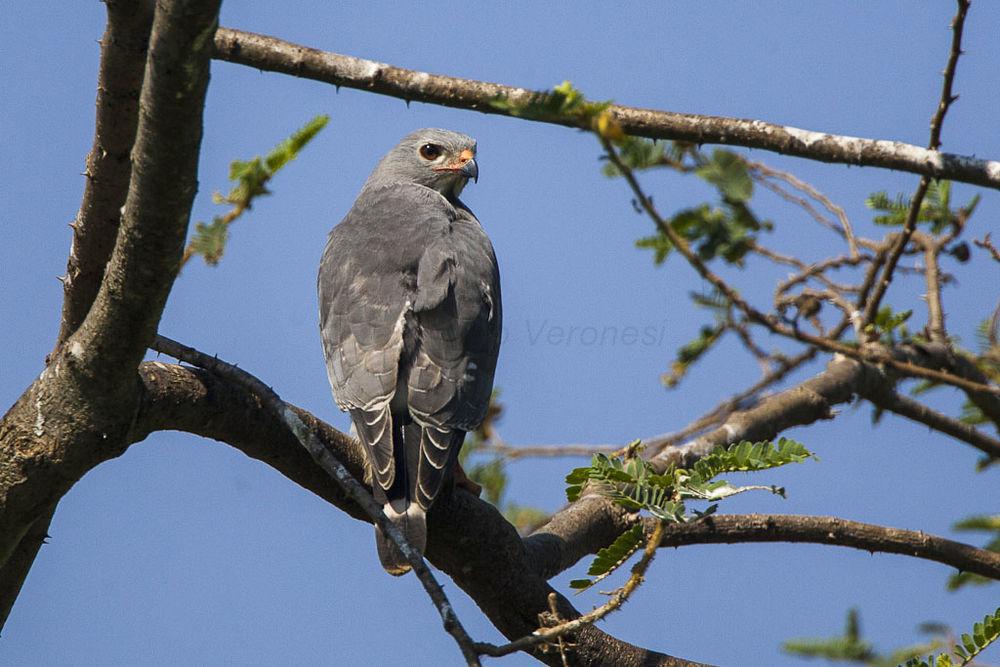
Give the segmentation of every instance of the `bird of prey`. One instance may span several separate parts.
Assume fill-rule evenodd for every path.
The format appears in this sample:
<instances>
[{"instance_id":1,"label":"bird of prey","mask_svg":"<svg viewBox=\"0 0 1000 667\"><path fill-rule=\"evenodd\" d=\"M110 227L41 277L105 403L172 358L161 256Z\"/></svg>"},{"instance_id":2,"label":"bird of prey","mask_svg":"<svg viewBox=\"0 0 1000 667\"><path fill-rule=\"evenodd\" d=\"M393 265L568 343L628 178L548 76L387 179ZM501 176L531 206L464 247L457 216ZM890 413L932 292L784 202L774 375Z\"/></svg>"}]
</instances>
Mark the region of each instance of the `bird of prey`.
<instances>
[{"instance_id":1,"label":"bird of prey","mask_svg":"<svg viewBox=\"0 0 1000 667\"><path fill-rule=\"evenodd\" d=\"M388 518L399 527L411 545L423 553L426 543L426 512L453 476L465 478L456 460L466 432L480 426L488 408L501 337L501 300L498 268L492 244L474 214L458 197L469 179L477 180L476 142L466 135L439 129L422 129L409 134L378 163L345 218L331 231L320 265L318 284L321 332L330 383L338 406L349 413L367 455L373 492ZM395 576L407 572L410 567L395 545L376 527L376 546L384 569Z\"/></svg>"}]
</instances>

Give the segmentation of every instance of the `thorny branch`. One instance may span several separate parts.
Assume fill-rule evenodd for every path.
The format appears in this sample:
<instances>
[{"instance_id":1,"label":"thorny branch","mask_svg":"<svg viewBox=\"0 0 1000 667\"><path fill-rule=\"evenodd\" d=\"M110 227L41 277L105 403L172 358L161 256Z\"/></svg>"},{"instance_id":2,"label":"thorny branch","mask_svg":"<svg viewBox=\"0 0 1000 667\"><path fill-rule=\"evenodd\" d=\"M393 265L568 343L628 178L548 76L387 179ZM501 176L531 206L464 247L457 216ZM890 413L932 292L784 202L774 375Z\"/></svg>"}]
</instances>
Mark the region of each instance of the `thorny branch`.
<instances>
[{"instance_id":1,"label":"thorny branch","mask_svg":"<svg viewBox=\"0 0 1000 667\"><path fill-rule=\"evenodd\" d=\"M726 515L716 514L702 521L669 525L661 542L662 547L676 547L695 544L774 542L813 543L848 547L873 552L892 553L934 561L1000 581L1000 553L978 548L918 531L886 527L827 516L775 515Z\"/></svg>"},{"instance_id":2,"label":"thorny branch","mask_svg":"<svg viewBox=\"0 0 1000 667\"><path fill-rule=\"evenodd\" d=\"M825 351L839 354L862 361L869 361L890 366L907 376L918 377L959 387L972 392L986 392L1000 395L1000 387L975 382L954 374L920 366L893 358L878 348L857 348L837 341L831 337L813 335L778 322L777 318L766 315L752 306L730 285L710 269L704 261L693 252L687 242L657 211L648 195L643 191L631 169L624 163L611 143L601 138L609 159L618 168L628 183L641 207L654 222L657 228L684 257L700 276L717 289L752 322L763 326L773 333L809 344Z\"/></svg>"},{"instance_id":3,"label":"thorny branch","mask_svg":"<svg viewBox=\"0 0 1000 667\"><path fill-rule=\"evenodd\" d=\"M310 454L315 462L328 473L345 492L396 545L407 560L440 614L445 630L452 635L469 665L480 665L471 639L466 632L447 597L420 555L408 542L398 527L386 518L382 510L368 491L302 421L292 409L273 390L249 373L231 364L158 334L150 348L179 360L210 371L246 388L260 398L265 407L281 420Z\"/></svg>"},{"instance_id":4,"label":"thorny branch","mask_svg":"<svg viewBox=\"0 0 1000 667\"><path fill-rule=\"evenodd\" d=\"M98 281L87 288L70 258L61 342L77 329L102 283L102 300L80 337L90 365L110 366L130 382L108 391L105 400L136 391L134 363L113 363L145 346L153 335L184 244L176 226L187 219L193 194L207 66L194 38L212 34L215 10L213 2L162 2L157 8L159 58L150 58L150 69L158 78L156 85L144 84L145 129L139 127L139 148L123 223L130 231L116 249L110 270L104 271L110 251L107 232L118 224L121 188L122 146L131 145L129 123L121 125L121 144L109 154L119 171L98 178L99 164L87 174L102 209L88 214L86 198L74 230L82 258L99 268ZM858 350L837 341L852 319L846 316L827 336L810 336L753 308L706 267L692 263L701 275L721 289L750 322L812 346L797 356L784 361L754 386L727 401L680 433L663 437L671 445L699 432L699 437L683 445L666 447L653 459L658 462L694 459L716 443L739 437L770 438L791 425L812 423L832 416L832 407L858 394L938 430L972 443L996 457L998 443L976 430L892 391L892 378L870 364L850 359L874 361L908 376L932 379L964 388L988 416L998 421L999 392L969 360L948 350L941 357L894 348L894 355ZM901 169L924 176L911 203L903 233L878 244L855 238L846 217L817 191L776 172L769 175L818 202L837 217L849 247L849 261L827 260L826 265L798 265L799 275L788 288L814 278L833 289L857 294L856 306L875 305L865 314L874 316L903 254L909 256L922 201L932 178L946 178L1000 189L1000 162L939 153L941 125L954 96L951 92L968 2L960 0L953 27L953 42L940 103L931 124L931 140L927 150L903 144L821 134L755 121L688 115L615 106L610 111L625 131L637 136L754 147L823 161ZM506 113L489 103L499 98L532 99L533 91L422 73L296 46L271 38L221 28L215 35L215 57L399 97L495 113ZM996 554L919 533L870 526L826 517L750 517L715 517L710 524L691 524L673 534L657 522L640 564L647 568L657 544L738 541L811 541L916 555L996 578L1000 565ZM460 497L441 504L434 522L476 515L472 526L495 528L501 557L520 578L510 581L534 593L552 589L534 579L560 571L581 556L607 544L607 539L636 518L609 507L607 501L591 496L556 514L546 526L521 543L496 512L481 510L482 501ZM290 431L313 457L300 463L284 461L284 473L313 490L318 465L375 522L385 519L365 489L336 458L342 453L318 440L314 428L331 428L284 403L272 390L239 369L159 337L154 344L174 356L205 367L255 396L282 430ZM63 482L52 482L44 497L58 500L60 485L70 484L102 460L120 454L136 434L140 417L130 413L112 420L86 422L49 457L36 456L38 463L58 462L49 476L61 476ZM17 421L35 399L54 405L53 390L65 401L77 400L88 409L86 378L55 379L66 354L54 358L52 371L31 387L0 424L0 435L28 443L31 431ZM18 534L22 545L42 539L54 505L11 494L6 497L8 536ZM547 627L523 640L527 648L556 639L573 630L590 637L597 651L621 650L623 643L603 635L591 625L612 608L597 616L598 610L553 627ZM785 377L790 371L815 357L819 349L837 354L824 373L788 391L761 399L759 394ZM475 664L484 645L472 645L436 583L427 589L468 663ZM931 304L931 284L940 287L939 254L946 241L938 239L934 265L927 260L929 329L938 344L947 340L941 303ZM161 405L164 428L176 427L179 414L220 397L194 393ZM865 278L857 288L827 281L824 270L863 263L870 264ZM129 43L102 43L102 55L110 60L116 45L140 54L144 48L140 33L129 33ZM567 618L574 611L559 595L547 593L553 617ZM70 424L72 420L54 410L48 413L47 437L55 443L59 422ZM662 665L684 662L637 648L633 655ZM110 423L113 443L94 456L89 435L108 436ZM449 561L450 570L466 590L480 586L475 575L464 575ZM115 80L134 89L141 74L134 66ZM89 214L99 232L89 250L83 233ZM513 638L528 630L514 621L502 629ZM18 591L9 592L6 581L0 587L0 599L12 601ZM988 235L978 245L1000 258ZM33 521L25 522L19 505L32 505ZM235 417L266 419L266 415L234 411ZM109 15L127 5L109 0ZM153 378L143 363L138 373L145 381ZM38 475L24 483L17 493L42 479ZM413 570L429 573L418 556ZM429 556L455 561L453 552ZM206 417L186 415L188 420L210 422ZM175 375L194 372L174 365ZM645 203L633 176L630 183ZM855 244L874 254L861 255ZM634 587L617 600L619 607ZM409 556L401 535L400 550ZM66 397L67 381L75 393ZM382 526L396 540L392 526ZM475 597L485 611L484 596ZM570 125L564 118L548 121ZM823 218L813 206L814 218Z\"/></svg>"},{"instance_id":5,"label":"thorny branch","mask_svg":"<svg viewBox=\"0 0 1000 667\"><path fill-rule=\"evenodd\" d=\"M805 130L761 121L671 112L613 105L609 109L626 134L656 139L677 140L697 144L726 144L766 150L824 162L871 166L904 171L1000 189L1000 162L944 153L898 142L866 139ZM493 106L495 100L504 99L516 104L537 99L538 91L492 83L410 70L383 63L302 46L273 37L221 27L215 37L215 57L230 62L399 98L488 113L510 115L510 111ZM540 121L580 128L579 121L561 115Z\"/></svg>"},{"instance_id":6,"label":"thorny branch","mask_svg":"<svg viewBox=\"0 0 1000 667\"><path fill-rule=\"evenodd\" d=\"M573 620L562 622L554 626L540 628L533 634L501 646L481 642L475 646L480 654L499 657L527 649L542 643L548 643L578 629L584 625L595 623L622 606L638 586L643 582L645 574L655 556L664 534L664 521L655 520L641 558L633 567L630 576L624 585L613 593L608 602Z\"/></svg>"},{"instance_id":7,"label":"thorny branch","mask_svg":"<svg viewBox=\"0 0 1000 667\"><path fill-rule=\"evenodd\" d=\"M995 261L1000 262L1000 251L993 245L990 233L986 233L983 239L974 239L973 242L976 246L988 251L990 255Z\"/></svg>"},{"instance_id":8,"label":"thorny branch","mask_svg":"<svg viewBox=\"0 0 1000 667\"><path fill-rule=\"evenodd\" d=\"M889 256L884 269L864 313L863 323L866 325L872 322L883 298L892 280L896 266L916 228L922 204L931 180L931 175L924 174L921 179L917 189L911 201L904 228ZM957 98L952 92L955 73L961 50L961 43L965 20L969 7L969 0L957 0L957 10L952 23L952 41L948 61L944 71L941 97L930 124L930 138L928 146L930 150L937 151L940 145L940 139L944 118L951 105Z\"/></svg>"},{"instance_id":9,"label":"thorny branch","mask_svg":"<svg viewBox=\"0 0 1000 667\"><path fill-rule=\"evenodd\" d=\"M858 248L852 225L843 208L835 203L814 187L789 172L774 168L760 162L747 161L751 173L756 173L761 176L757 181L780 196L799 205L822 225L830 229L838 230L805 199L787 192L783 188L766 179L771 178L781 180L813 199L821 203L825 208L836 216L841 226L840 230L847 241L849 247L851 259L858 259Z\"/></svg>"}]
</instances>

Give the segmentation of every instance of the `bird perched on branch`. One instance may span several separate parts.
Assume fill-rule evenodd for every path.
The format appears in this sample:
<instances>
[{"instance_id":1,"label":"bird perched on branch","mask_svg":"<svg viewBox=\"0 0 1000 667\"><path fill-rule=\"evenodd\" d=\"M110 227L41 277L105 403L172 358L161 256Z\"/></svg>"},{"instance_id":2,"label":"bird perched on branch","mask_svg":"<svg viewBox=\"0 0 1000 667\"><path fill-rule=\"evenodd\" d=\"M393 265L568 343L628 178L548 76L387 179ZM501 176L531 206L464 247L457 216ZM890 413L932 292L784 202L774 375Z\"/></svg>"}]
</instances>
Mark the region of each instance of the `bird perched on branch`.
<instances>
[{"instance_id":1,"label":"bird perched on branch","mask_svg":"<svg viewBox=\"0 0 1000 667\"><path fill-rule=\"evenodd\" d=\"M423 553L426 545L426 513L454 473L455 483L469 483L456 460L466 432L480 425L488 408L501 336L501 300L498 268L492 244L475 216L458 198L469 179L477 180L476 142L466 135L438 129L422 129L409 134L378 163L345 218L331 231L320 265L318 280L321 331L329 378L338 406L349 413L368 457L373 493L388 518L399 527L411 545ZM397 547L376 526L376 542L381 563L388 572L399 576L411 568Z\"/></svg>"}]
</instances>

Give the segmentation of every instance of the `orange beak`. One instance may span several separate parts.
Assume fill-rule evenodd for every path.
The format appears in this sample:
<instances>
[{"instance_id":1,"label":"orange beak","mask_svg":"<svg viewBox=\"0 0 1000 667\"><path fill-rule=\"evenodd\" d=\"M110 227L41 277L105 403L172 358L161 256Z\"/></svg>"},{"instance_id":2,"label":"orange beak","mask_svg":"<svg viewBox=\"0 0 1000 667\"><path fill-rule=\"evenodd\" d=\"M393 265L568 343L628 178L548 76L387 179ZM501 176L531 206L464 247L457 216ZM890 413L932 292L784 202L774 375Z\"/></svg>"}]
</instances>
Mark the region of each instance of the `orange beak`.
<instances>
[{"instance_id":1,"label":"orange beak","mask_svg":"<svg viewBox=\"0 0 1000 667\"><path fill-rule=\"evenodd\" d=\"M445 167L435 169L435 171L448 171L459 172L467 178L470 178L477 182L478 178L478 166L475 160L475 155L473 151L467 148L462 150L455 162Z\"/></svg>"}]
</instances>

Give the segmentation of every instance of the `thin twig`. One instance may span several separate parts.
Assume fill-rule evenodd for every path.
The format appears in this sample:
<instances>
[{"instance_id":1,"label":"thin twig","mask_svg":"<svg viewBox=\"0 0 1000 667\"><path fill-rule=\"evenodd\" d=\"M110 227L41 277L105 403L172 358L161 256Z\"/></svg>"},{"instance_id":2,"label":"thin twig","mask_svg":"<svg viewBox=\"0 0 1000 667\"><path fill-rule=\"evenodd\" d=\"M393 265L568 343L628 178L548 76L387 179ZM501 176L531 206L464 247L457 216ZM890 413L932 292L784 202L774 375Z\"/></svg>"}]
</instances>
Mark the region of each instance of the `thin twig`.
<instances>
[{"instance_id":1,"label":"thin twig","mask_svg":"<svg viewBox=\"0 0 1000 667\"><path fill-rule=\"evenodd\" d=\"M894 245L888 257L879 279L875 284L873 293L865 307L862 323L862 327L866 326L874 321L883 298L892 280L897 265L915 229L923 201L930 184L930 178L925 176L921 180L910 204L903 230L898 236Z\"/></svg>"},{"instance_id":2,"label":"thin twig","mask_svg":"<svg viewBox=\"0 0 1000 667\"><path fill-rule=\"evenodd\" d=\"M805 268L798 273L791 276L779 284L776 290L776 295L782 295L793 287L804 282L815 276L820 276L830 269L835 269L844 266L855 266L862 263L873 261L873 257L864 253L852 258L846 255L835 257L805 265ZM834 283L839 291L855 293L860 291L860 286L838 285Z\"/></svg>"},{"instance_id":3,"label":"thin twig","mask_svg":"<svg viewBox=\"0 0 1000 667\"><path fill-rule=\"evenodd\" d=\"M874 320L881 302L892 280L894 270L916 227L923 201L931 181L931 176L925 174L921 179L916 192L911 200L904 228L891 252L871 299L866 306L863 322L866 326ZM928 148L936 152L940 146L940 139L944 118L951 105L957 98L952 92L953 84L958 60L961 53L961 43L965 19L969 6L969 0L957 0L957 10L952 22L952 41L947 64L943 74L942 90L939 102L930 124L930 137Z\"/></svg>"},{"instance_id":4,"label":"thin twig","mask_svg":"<svg viewBox=\"0 0 1000 667\"><path fill-rule=\"evenodd\" d=\"M747 162L751 169L757 171L763 176L779 179L819 202L838 218L843 235L847 241L852 259L858 255L858 248L852 226L843 208L836 204L817 189L789 172L776 169L759 162ZM790 194L763 179L759 181L781 196L798 204L822 224L836 230L808 201Z\"/></svg>"},{"instance_id":5,"label":"thin twig","mask_svg":"<svg viewBox=\"0 0 1000 667\"><path fill-rule=\"evenodd\" d=\"M907 418L924 424L935 430L970 444L986 454L992 459L1000 459L1000 441L987 435L978 429L939 412L920 402L902 395L885 387L865 387L859 394L879 407Z\"/></svg>"},{"instance_id":6,"label":"thin twig","mask_svg":"<svg viewBox=\"0 0 1000 667\"><path fill-rule=\"evenodd\" d=\"M654 222L657 228L685 258L701 277L711 284L747 316L749 320L765 327L776 334L818 347L823 350L859 360L888 365L908 376L918 377L951 385L970 391L1000 394L1000 388L968 380L959 376L895 359L883 350L872 348L857 348L837 341L832 337L816 336L779 323L753 307L731 286L711 270L703 260L694 253L685 239L662 218L639 184L633 172L621 159L612 145L601 138L609 159L618 168L628 183L641 207ZM897 246L896 261L902 253L901 246Z\"/></svg>"},{"instance_id":7,"label":"thin twig","mask_svg":"<svg viewBox=\"0 0 1000 667\"><path fill-rule=\"evenodd\" d=\"M952 41L948 61L943 76L941 99L930 124L930 141L928 147L932 150L939 150L941 143L940 139L944 118L952 103L957 100L958 96L953 94L953 85L958 59L962 53L961 44L965 20L970 4L970 0L957 0L957 10L951 25L952 31Z\"/></svg>"},{"instance_id":8,"label":"thin twig","mask_svg":"<svg viewBox=\"0 0 1000 667\"><path fill-rule=\"evenodd\" d=\"M813 276L829 288L838 292L856 292L858 288L851 285L839 284L828 278L821 269L817 271L815 263L810 265L794 256L784 254L762 245L755 240L748 241L751 250L775 263L794 267L800 271L800 275L805 274L807 279ZM846 261L838 261L842 258L832 258L836 260L831 264L828 260L820 263L827 268L849 264L856 264L862 261L862 254L854 258L846 258Z\"/></svg>"},{"instance_id":9,"label":"thin twig","mask_svg":"<svg viewBox=\"0 0 1000 667\"><path fill-rule=\"evenodd\" d=\"M476 643L476 648L480 654L495 657L500 657L519 651L525 650L542 643L548 643L585 625L593 624L622 606L641 583L648 568L655 556L664 534L664 522L657 520L654 524L641 558L632 568L631 575L624 585L613 593L607 603L575 619L561 623L553 627L541 628L530 635L501 646L485 643Z\"/></svg>"},{"instance_id":10,"label":"thin twig","mask_svg":"<svg viewBox=\"0 0 1000 667\"><path fill-rule=\"evenodd\" d=\"M235 203L233 208L224 215L219 218L223 226L227 228L247 210L251 207L249 201L241 201ZM184 267L194 254L198 252L195 247L195 240L191 239L185 247L180 263L180 268ZM265 184L269 179L269 177L261 180L261 185Z\"/></svg>"},{"instance_id":11,"label":"thin twig","mask_svg":"<svg viewBox=\"0 0 1000 667\"><path fill-rule=\"evenodd\" d=\"M494 437L483 443L480 451L495 454L510 460L526 458L589 457L596 453L612 454L621 450L621 446L613 445L596 445L578 444L556 445L518 446L511 445L500 439Z\"/></svg>"},{"instance_id":12,"label":"thin twig","mask_svg":"<svg viewBox=\"0 0 1000 667\"><path fill-rule=\"evenodd\" d=\"M765 375L752 386L731 396L679 431L651 437L643 441L650 450L649 457L654 456L666 448L673 446L726 420L735 410L748 408L747 402L769 387L782 380L791 372L815 357L817 353L816 348L809 348L798 355L780 362L778 367Z\"/></svg>"},{"instance_id":13,"label":"thin twig","mask_svg":"<svg viewBox=\"0 0 1000 667\"><path fill-rule=\"evenodd\" d=\"M447 597L420 555L408 542L397 526L388 520L370 493L320 441L291 408L276 392L251 374L233 365L158 334L150 349L212 372L246 388L258 397L264 405L283 421L319 466L331 476L341 488L395 544L407 560L440 614L445 630L452 635L469 665L480 665L473 642L466 632Z\"/></svg>"},{"instance_id":14,"label":"thin twig","mask_svg":"<svg viewBox=\"0 0 1000 667\"><path fill-rule=\"evenodd\" d=\"M990 233L986 233L982 240L974 239L973 242L977 247L987 250L995 261L1000 262L1000 251L993 245Z\"/></svg>"},{"instance_id":15,"label":"thin twig","mask_svg":"<svg viewBox=\"0 0 1000 667\"><path fill-rule=\"evenodd\" d=\"M938 261L938 257L942 249L942 245L934 239L917 231L913 237L924 250L926 297L928 312L928 318L927 331L929 339L934 342L947 344L947 336L945 326L945 316L942 301L941 291L942 283Z\"/></svg>"}]
</instances>

